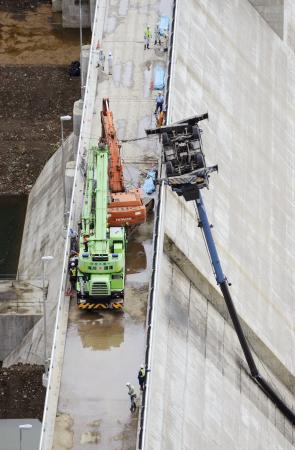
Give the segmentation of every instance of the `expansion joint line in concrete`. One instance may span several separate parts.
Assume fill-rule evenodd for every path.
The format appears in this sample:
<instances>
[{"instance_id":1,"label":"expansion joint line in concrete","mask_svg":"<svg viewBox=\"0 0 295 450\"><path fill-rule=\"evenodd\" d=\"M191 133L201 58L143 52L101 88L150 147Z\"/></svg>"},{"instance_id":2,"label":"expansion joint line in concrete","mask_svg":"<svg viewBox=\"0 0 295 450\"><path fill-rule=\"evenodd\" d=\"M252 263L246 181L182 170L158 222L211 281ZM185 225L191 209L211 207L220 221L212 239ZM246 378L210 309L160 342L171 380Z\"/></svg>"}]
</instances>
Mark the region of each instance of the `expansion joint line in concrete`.
<instances>
[{"instance_id":1,"label":"expansion joint line in concrete","mask_svg":"<svg viewBox=\"0 0 295 450\"><path fill-rule=\"evenodd\" d=\"M250 370L251 377L266 395L289 421L295 425L295 413L287 406L285 402L267 380L262 377L254 361L251 350L244 333L244 328L247 332L246 335L251 336L252 342L268 360L273 361L271 369L287 387L291 392L293 391L294 379L292 375L277 359L270 350L265 348L266 347L243 320L238 316L231 298L226 278L223 273L221 266L219 272L216 268L215 272L220 274L217 281L223 294L223 299L216 291L207 280L188 259L170 238L166 234L164 244L164 250L171 259L196 287L201 293L216 309L228 322L233 324L235 330ZM202 228L204 226L205 216L203 214L199 216ZM207 232L211 233L210 226L207 218ZM273 369L280 365L281 373ZM220 263L216 249L214 256ZM214 242L212 237L212 241L208 247L209 249ZM209 256L212 258L211 251ZM197 212L200 213L200 208ZM230 316L231 322L229 320Z\"/></svg>"},{"instance_id":2,"label":"expansion joint line in concrete","mask_svg":"<svg viewBox=\"0 0 295 450\"><path fill-rule=\"evenodd\" d=\"M165 233L164 242L164 251L169 258L192 283L202 296L206 299L207 303L210 303L219 314L223 317L226 322L232 326L226 306L222 296L217 290L189 259L171 238L168 234ZM273 373L285 386L291 393L294 393L295 377L270 349L264 343L247 323L239 316L240 323L241 322L251 346L254 352L257 356L259 360L267 365Z\"/></svg>"},{"instance_id":3,"label":"expansion joint line in concrete","mask_svg":"<svg viewBox=\"0 0 295 450\"><path fill-rule=\"evenodd\" d=\"M220 288L240 344L249 368L252 379L253 379L268 397L278 408L292 424L295 424L295 413L287 406L285 402L276 391L271 386L269 382L260 374L253 357L252 352L246 338L233 301L231 295L227 279L223 272L221 263L213 237L206 210L202 197L201 192L197 190L197 194L195 202L196 212L198 219L198 225L202 230L204 239L208 249L210 261L212 266L215 279Z\"/></svg>"}]
</instances>

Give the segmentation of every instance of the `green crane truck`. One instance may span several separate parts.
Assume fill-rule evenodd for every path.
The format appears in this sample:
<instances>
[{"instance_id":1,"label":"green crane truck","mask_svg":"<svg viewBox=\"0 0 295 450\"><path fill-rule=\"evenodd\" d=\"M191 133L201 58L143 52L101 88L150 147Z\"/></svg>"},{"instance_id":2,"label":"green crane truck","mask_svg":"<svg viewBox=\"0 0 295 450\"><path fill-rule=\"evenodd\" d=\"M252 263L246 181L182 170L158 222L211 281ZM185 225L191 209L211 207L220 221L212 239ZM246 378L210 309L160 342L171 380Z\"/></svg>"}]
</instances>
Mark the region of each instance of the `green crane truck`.
<instances>
[{"instance_id":1,"label":"green crane truck","mask_svg":"<svg viewBox=\"0 0 295 450\"><path fill-rule=\"evenodd\" d=\"M109 151L107 146L100 145L96 147L92 147L89 152L81 225L76 289L79 308L84 309L119 309L123 308L125 275L125 250L126 240L124 227L108 227L107 221L108 217L108 212L107 208L109 192L108 183L108 167Z\"/></svg>"}]
</instances>

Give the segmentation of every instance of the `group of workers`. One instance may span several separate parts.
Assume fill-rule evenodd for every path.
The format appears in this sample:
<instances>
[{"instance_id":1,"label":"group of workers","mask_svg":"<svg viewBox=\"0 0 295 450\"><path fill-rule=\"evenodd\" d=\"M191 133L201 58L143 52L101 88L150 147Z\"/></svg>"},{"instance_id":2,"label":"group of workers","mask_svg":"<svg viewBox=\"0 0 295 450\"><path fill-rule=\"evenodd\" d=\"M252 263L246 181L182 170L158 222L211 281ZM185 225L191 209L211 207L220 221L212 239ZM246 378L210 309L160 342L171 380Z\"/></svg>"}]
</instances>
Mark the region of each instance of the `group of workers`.
<instances>
[{"instance_id":1,"label":"group of workers","mask_svg":"<svg viewBox=\"0 0 295 450\"><path fill-rule=\"evenodd\" d=\"M130 398L130 410L133 414L134 413L136 409L136 397L137 397L134 386L129 382L127 382L126 385L128 389L128 394ZM141 392L142 391L143 391L145 386L146 380L146 373L150 370L145 370L145 366L142 364L138 373L138 380Z\"/></svg>"},{"instance_id":2,"label":"group of workers","mask_svg":"<svg viewBox=\"0 0 295 450\"><path fill-rule=\"evenodd\" d=\"M105 67L105 62L106 58L103 49L100 49L99 52L98 56L98 60L96 68L100 68L104 73ZM112 75L113 69L113 57L111 51L108 54L108 59L107 57L108 65L108 74L111 75Z\"/></svg>"},{"instance_id":3,"label":"group of workers","mask_svg":"<svg viewBox=\"0 0 295 450\"><path fill-rule=\"evenodd\" d=\"M160 25L156 25L154 36L154 45L163 48L163 52L168 50L168 31L166 28L162 33L159 26ZM148 24L144 32L144 49L150 49L150 44L152 37L152 33ZM103 49L99 49L98 60L96 68L100 68L104 72L105 68L105 64L106 58ZM112 76L113 68L113 57L111 51L109 51L107 60L108 62L108 74Z\"/></svg>"},{"instance_id":4,"label":"group of workers","mask_svg":"<svg viewBox=\"0 0 295 450\"><path fill-rule=\"evenodd\" d=\"M159 92L156 99L156 107L155 111L157 127L161 127L164 124L165 120L164 97L162 93L163 92ZM157 24L155 29L154 36L154 45L161 47L163 44L163 50L166 51L168 50L168 30L166 29L162 32L161 32L159 24ZM150 49L150 42L152 38L152 33L148 24L144 32L144 49Z\"/></svg>"},{"instance_id":5,"label":"group of workers","mask_svg":"<svg viewBox=\"0 0 295 450\"><path fill-rule=\"evenodd\" d=\"M168 30L166 29L162 31L161 31L159 26L157 23L154 33L154 46L157 46L164 51L168 51ZM144 31L144 49L150 49L150 43L152 39L152 33L149 25L148 24Z\"/></svg>"}]
</instances>

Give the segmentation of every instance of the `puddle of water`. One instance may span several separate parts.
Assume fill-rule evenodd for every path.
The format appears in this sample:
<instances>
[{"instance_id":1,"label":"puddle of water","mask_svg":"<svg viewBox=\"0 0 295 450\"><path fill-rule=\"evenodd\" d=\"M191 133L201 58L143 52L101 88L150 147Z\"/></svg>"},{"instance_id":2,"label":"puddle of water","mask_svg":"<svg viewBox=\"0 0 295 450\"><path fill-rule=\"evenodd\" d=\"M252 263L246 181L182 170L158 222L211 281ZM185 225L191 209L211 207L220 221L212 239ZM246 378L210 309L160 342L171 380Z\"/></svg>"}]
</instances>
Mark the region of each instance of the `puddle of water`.
<instances>
[{"instance_id":1,"label":"puddle of water","mask_svg":"<svg viewBox=\"0 0 295 450\"><path fill-rule=\"evenodd\" d=\"M80 59L79 40L79 29L66 29L62 28L62 17L60 13L53 13L50 5L44 4L32 11L23 11L19 13L11 13L0 11L1 34L0 51L0 59L2 64L67 64L74 60ZM91 32L87 29L83 29L83 44L90 43L91 37Z\"/></svg>"},{"instance_id":2,"label":"puddle of water","mask_svg":"<svg viewBox=\"0 0 295 450\"><path fill-rule=\"evenodd\" d=\"M135 386L138 394L137 372L142 361L144 344L144 323L135 323L127 313L119 315L115 313L107 312L100 314L90 314L83 311L77 311L77 305L73 302L70 308L70 322L67 334L66 346L60 395L58 408L62 413L70 415L73 421L75 432L70 436L73 441L72 449L80 449L82 444L85 449L96 447L114 449L118 447L114 443L122 439L125 448L130 448L135 442L137 419L129 412L129 399L125 385L128 380ZM96 351L102 349L97 347L97 337L100 345L105 339L105 351ZM120 338L117 342L118 346L114 345L114 336L119 334ZM92 335L90 345L84 345L88 343L88 334ZM75 320L80 314L80 320ZM126 433L126 425L128 429Z\"/></svg>"},{"instance_id":3,"label":"puddle of water","mask_svg":"<svg viewBox=\"0 0 295 450\"><path fill-rule=\"evenodd\" d=\"M98 444L100 441L101 437L99 433L99 432L88 431L84 433L83 433L81 437L80 442L82 444Z\"/></svg>"},{"instance_id":4,"label":"puddle of water","mask_svg":"<svg viewBox=\"0 0 295 450\"><path fill-rule=\"evenodd\" d=\"M112 78L115 86L118 87L122 86L131 88L133 84L133 75L134 69L133 64L132 62L128 62L125 64L115 64L114 66Z\"/></svg>"},{"instance_id":5,"label":"puddle of water","mask_svg":"<svg viewBox=\"0 0 295 450\"><path fill-rule=\"evenodd\" d=\"M118 12L120 17L121 16L126 16L128 11L129 4L129 0L120 0L119 8Z\"/></svg>"},{"instance_id":6,"label":"puddle of water","mask_svg":"<svg viewBox=\"0 0 295 450\"><path fill-rule=\"evenodd\" d=\"M144 71L144 75L143 94L144 98L147 98L151 96L152 92L152 84L151 86L152 80L152 76L151 63L147 61L146 68Z\"/></svg>"},{"instance_id":7,"label":"puddle of water","mask_svg":"<svg viewBox=\"0 0 295 450\"><path fill-rule=\"evenodd\" d=\"M112 79L113 77L113 82L115 86L115 87L119 87L120 85L121 76L122 66L121 64L115 64L114 67L113 74Z\"/></svg>"},{"instance_id":8,"label":"puddle of water","mask_svg":"<svg viewBox=\"0 0 295 450\"><path fill-rule=\"evenodd\" d=\"M108 34L110 34L114 32L116 28L117 24L117 20L116 17L110 16L105 20L104 31Z\"/></svg>"},{"instance_id":9,"label":"puddle of water","mask_svg":"<svg viewBox=\"0 0 295 450\"><path fill-rule=\"evenodd\" d=\"M160 0L158 4L158 8L159 14L161 17L162 15L167 16L171 18L172 12L171 4L171 0Z\"/></svg>"},{"instance_id":10,"label":"puddle of water","mask_svg":"<svg viewBox=\"0 0 295 450\"><path fill-rule=\"evenodd\" d=\"M16 274L17 270L23 230L27 204L27 196L23 195L2 195L0 198L0 214L1 218L0 225L0 237L1 235L0 244L0 277L11 274Z\"/></svg>"},{"instance_id":11,"label":"puddle of water","mask_svg":"<svg viewBox=\"0 0 295 450\"><path fill-rule=\"evenodd\" d=\"M129 242L128 243L128 248L126 260L126 270L127 274L132 274L139 273L145 270L147 266L147 259L144 247L142 243L131 241Z\"/></svg>"},{"instance_id":12,"label":"puddle of water","mask_svg":"<svg viewBox=\"0 0 295 450\"><path fill-rule=\"evenodd\" d=\"M123 65L122 84L123 87L132 87L133 81L133 73L134 69L133 64L132 62L127 62L127 63Z\"/></svg>"},{"instance_id":13,"label":"puddle of water","mask_svg":"<svg viewBox=\"0 0 295 450\"><path fill-rule=\"evenodd\" d=\"M96 313L89 313L82 311L76 311L76 316L78 312L80 317L74 324L70 325L69 333L71 330L71 326L76 328L78 325L78 331L82 344L84 348L89 348L92 350L107 350L118 347L124 342L124 329L123 318L121 314L110 312L105 312L104 314Z\"/></svg>"}]
</instances>

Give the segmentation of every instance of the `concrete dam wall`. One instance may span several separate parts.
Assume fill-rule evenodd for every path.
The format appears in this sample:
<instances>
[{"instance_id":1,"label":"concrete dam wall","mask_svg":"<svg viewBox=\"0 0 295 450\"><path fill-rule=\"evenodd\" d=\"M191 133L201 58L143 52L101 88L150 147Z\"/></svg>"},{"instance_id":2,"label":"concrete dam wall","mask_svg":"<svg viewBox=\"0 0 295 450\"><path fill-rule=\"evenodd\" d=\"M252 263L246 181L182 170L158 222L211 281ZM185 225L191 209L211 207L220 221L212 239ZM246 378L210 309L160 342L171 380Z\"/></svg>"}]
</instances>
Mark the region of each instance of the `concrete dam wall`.
<instances>
[{"instance_id":1,"label":"concrete dam wall","mask_svg":"<svg viewBox=\"0 0 295 450\"><path fill-rule=\"evenodd\" d=\"M202 122L204 150L208 165L219 164L219 173L211 176L210 190L202 193L224 270L232 285L230 289L239 315L261 372L277 389L291 408L294 403L295 352L294 347L294 298L295 275L293 270L295 259L294 221L295 217L295 178L294 127L295 63L293 50L273 30L248 1L182 0L177 5L170 97L170 122L176 121L195 114L209 113L209 122ZM186 203L168 189L166 193L164 254L161 260L153 342L145 449L245 449L293 448L294 429L249 377L244 358L216 285L193 205ZM291 24L285 8L285 24Z\"/></svg>"},{"instance_id":2,"label":"concrete dam wall","mask_svg":"<svg viewBox=\"0 0 295 450\"><path fill-rule=\"evenodd\" d=\"M18 269L18 279L23 280L33 280L33 284L42 286L42 265L41 256L50 255L55 259L46 264L45 280L47 288L47 321L48 329L47 342L49 355L51 350L53 332L56 314L56 306L61 279L61 272L65 239L63 227L63 184L62 161L62 149L60 148L46 164L36 182L29 196ZM44 335L43 320L36 323L24 336L21 342L4 358L4 365L8 366L19 362L44 364ZM73 157L73 145L74 135L72 134L65 142L64 149L66 162ZM68 181L66 176L66 186Z\"/></svg>"}]
</instances>

